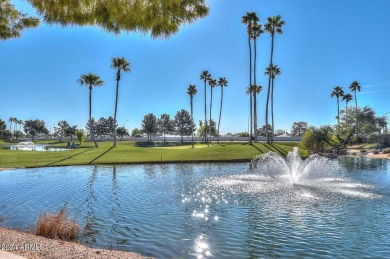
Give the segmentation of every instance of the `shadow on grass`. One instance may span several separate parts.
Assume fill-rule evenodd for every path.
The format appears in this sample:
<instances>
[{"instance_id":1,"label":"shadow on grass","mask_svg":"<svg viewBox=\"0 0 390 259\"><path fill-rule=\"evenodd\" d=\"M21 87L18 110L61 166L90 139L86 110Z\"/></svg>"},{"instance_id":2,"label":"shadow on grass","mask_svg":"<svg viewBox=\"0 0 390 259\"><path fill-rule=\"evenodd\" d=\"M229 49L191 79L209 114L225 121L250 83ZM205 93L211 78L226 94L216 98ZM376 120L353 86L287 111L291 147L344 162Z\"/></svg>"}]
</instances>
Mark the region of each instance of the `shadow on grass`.
<instances>
[{"instance_id":1,"label":"shadow on grass","mask_svg":"<svg viewBox=\"0 0 390 259\"><path fill-rule=\"evenodd\" d=\"M285 157L287 155L287 151L286 151L278 146L274 145L275 144L270 144L273 148L277 150L279 153L284 155Z\"/></svg>"},{"instance_id":2,"label":"shadow on grass","mask_svg":"<svg viewBox=\"0 0 390 259\"><path fill-rule=\"evenodd\" d=\"M263 145L271 151L275 152L283 156L286 156L287 154L287 152L279 147L276 146L272 144L268 144L264 143Z\"/></svg>"},{"instance_id":3,"label":"shadow on grass","mask_svg":"<svg viewBox=\"0 0 390 259\"><path fill-rule=\"evenodd\" d=\"M55 162L50 163L44 166L50 166L55 164L69 159L84 153L89 151L93 149L94 148L90 148L86 150L78 153L74 155L68 157Z\"/></svg>"},{"instance_id":4,"label":"shadow on grass","mask_svg":"<svg viewBox=\"0 0 390 259\"><path fill-rule=\"evenodd\" d=\"M258 150L261 154L264 154L264 152L258 147L253 144L248 144Z\"/></svg>"},{"instance_id":5,"label":"shadow on grass","mask_svg":"<svg viewBox=\"0 0 390 259\"><path fill-rule=\"evenodd\" d=\"M88 164L92 164L92 163L106 154L115 147L110 147L109 149L104 152L100 155L95 158L96 159L91 160Z\"/></svg>"}]
</instances>

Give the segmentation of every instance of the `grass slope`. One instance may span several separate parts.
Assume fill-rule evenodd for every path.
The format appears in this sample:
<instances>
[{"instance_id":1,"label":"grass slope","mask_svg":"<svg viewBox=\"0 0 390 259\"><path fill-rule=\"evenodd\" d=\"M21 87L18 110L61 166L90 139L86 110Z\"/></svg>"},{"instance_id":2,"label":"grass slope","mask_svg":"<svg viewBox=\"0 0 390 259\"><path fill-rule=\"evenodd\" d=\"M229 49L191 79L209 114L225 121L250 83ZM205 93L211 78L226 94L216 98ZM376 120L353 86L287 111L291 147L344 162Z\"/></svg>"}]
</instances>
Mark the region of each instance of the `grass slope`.
<instances>
[{"instance_id":1,"label":"grass slope","mask_svg":"<svg viewBox=\"0 0 390 259\"><path fill-rule=\"evenodd\" d=\"M151 163L183 162L222 161L250 161L253 157L272 151L284 155L293 149L293 146L297 146L300 143L284 145L283 143L270 145L257 143L252 145L237 143L227 143L215 144L208 146L204 144L196 144L194 149L189 146L167 147L140 147L134 146L134 142L125 141L121 142L117 142L117 147L112 148L112 142L99 142L99 148L95 149L92 144L88 142L84 143L78 148L74 150L54 152L22 151L16 151L0 148L0 168L27 167L59 166L68 165L110 164ZM55 143L56 146L64 146L64 143ZM0 142L0 147L9 144ZM301 155L305 155L306 151L302 151Z\"/></svg>"}]
</instances>

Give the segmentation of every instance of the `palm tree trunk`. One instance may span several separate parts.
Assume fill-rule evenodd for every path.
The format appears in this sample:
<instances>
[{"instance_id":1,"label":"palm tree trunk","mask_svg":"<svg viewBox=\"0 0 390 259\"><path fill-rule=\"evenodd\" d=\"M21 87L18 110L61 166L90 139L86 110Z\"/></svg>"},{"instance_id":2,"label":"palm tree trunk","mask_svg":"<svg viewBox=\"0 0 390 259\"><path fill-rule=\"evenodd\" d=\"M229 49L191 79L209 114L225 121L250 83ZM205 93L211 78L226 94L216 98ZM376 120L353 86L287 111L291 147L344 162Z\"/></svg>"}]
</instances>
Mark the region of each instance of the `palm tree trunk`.
<instances>
[{"instance_id":1,"label":"palm tree trunk","mask_svg":"<svg viewBox=\"0 0 390 259\"><path fill-rule=\"evenodd\" d=\"M96 149L97 147L98 149L98 145L96 141L95 142L94 133L94 126L92 121L92 117L91 113L92 109L92 86L90 86L89 89L89 115L90 127L90 131L91 137L94 143Z\"/></svg>"},{"instance_id":2,"label":"palm tree trunk","mask_svg":"<svg viewBox=\"0 0 390 259\"><path fill-rule=\"evenodd\" d=\"M209 125L209 130L210 138L209 142L211 143L212 135L212 129L211 131L212 124L211 119L212 121L212 108L213 92L213 88L214 87L210 86L211 93L210 98L210 104L209 111L210 109Z\"/></svg>"},{"instance_id":3,"label":"palm tree trunk","mask_svg":"<svg viewBox=\"0 0 390 259\"><path fill-rule=\"evenodd\" d=\"M207 114L206 97L207 97L206 94L206 78L204 81L204 113L205 121L204 119L205 124L204 137L205 144L206 143L208 143L207 138Z\"/></svg>"},{"instance_id":4,"label":"palm tree trunk","mask_svg":"<svg viewBox=\"0 0 390 259\"><path fill-rule=\"evenodd\" d=\"M257 54L256 41L256 37L254 40L254 72L253 70L254 78L254 84L255 88L253 93L254 107L254 131L255 141L257 144L257 92L256 75L256 70Z\"/></svg>"},{"instance_id":5,"label":"palm tree trunk","mask_svg":"<svg viewBox=\"0 0 390 259\"><path fill-rule=\"evenodd\" d=\"M273 144L274 128L274 78L272 78L271 87L271 119L272 123L271 134L272 138L271 139L271 144Z\"/></svg>"},{"instance_id":6,"label":"palm tree trunk","mask_svg":"<svg viewBox=\"0 0 390 259\"><path fill-rule=\"evenodd\" d=\"M221 117L222 112L223 98L223 86L221 86L221 95L220 110L219 117L218 126L218 130L217 143L219 143L219 137L220 133L219 133Z\"/></svg>"},{"instance_id":7,"label":"palm tree trunk","mask_svg":"<svg viewBox=\"0 0 390 259\"><path fill-rule=\"evenodd\" d=\"M190 98L191 112L191 118L193 122L193 98L191 94ZM194 148L194 144L193 133L193 123L191 123L191 130L192 148Z\"/></svg>"},{"instance_id":8,"label":"palm tree trunk","mask_svg":"<svg viewBox=\"0 0 390 259\"><path fill-rule=\"evenodd\" d=\"M339 105L339 98L337 98L338 114L338 118L337 116L338 122L338 126L340 123L340 118Z\"/></svg>"},{"instance_id":9,"label":"palm tree trunk","mask_svg":"<svg viewBox=\"0 0 390 259\"><path fill-rule=\"evenodd\" d=\"M266 134L267 144L270 144L270 139L268 127L269 121L268 115L270 94L271 83L271 79L273 72L273 58L274 40L274 34L272 34L271 37L271 48L270 67L270 71L268 84L268 88L266 106L266 129L267 127Z\"/></svg>"},{"instance_id":10,"label":"palm tree trunk","mask_svg":"<svg viewBox=\"0 0 390 259\"><path fill-rule=\"evenodd\" d=\"M120 70L117 71L116 89L116 97L115 102L114 119L113 135L114 135L113 147L116 147L116 128L117 122L116 124L117 111L118 95L119 86L120 74Z\"/></svg>"},{"instance_id":11,"label":"palm tree trunk","mask_svg":"<svg viewBox=\"0 0 390 259\"><path fill-rule=\"evenodd\" d=\"M250 60L249 66L250 70L249 68L250 82L249 86L250 92L249 94L250 98L250 125L249 140L250 145L252 142L253 128L253 124L252 119L253 121L252 108L252 96L251 92L252 82L252 51L251 46L250 35L248 32L248 36L249 54L249 62Z\"/></svg>"},{"instance_id":12,"label":"palm tree trunk","mask_svg":"<svg viewBox=\"0 0 390 259\"><path fill-rule=\"evenodd\" d=\"M359 138L359 134L358 123L359 125L358 118L357 103L356 93L357 89L356 88L354 92L355 102L355 109L356 129L357 127L356 136L356 141L357 143Z\"/></svg>"}]
</instances>

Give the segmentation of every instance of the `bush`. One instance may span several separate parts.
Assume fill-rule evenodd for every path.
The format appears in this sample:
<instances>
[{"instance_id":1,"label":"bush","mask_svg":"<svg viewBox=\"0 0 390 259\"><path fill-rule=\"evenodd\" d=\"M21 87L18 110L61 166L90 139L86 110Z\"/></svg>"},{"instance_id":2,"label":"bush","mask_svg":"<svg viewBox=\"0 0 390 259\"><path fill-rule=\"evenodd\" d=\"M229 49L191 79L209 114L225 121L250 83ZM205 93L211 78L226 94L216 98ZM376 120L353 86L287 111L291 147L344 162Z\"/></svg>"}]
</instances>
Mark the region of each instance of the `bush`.
<instances>
[{"instance_id":1,"label":"bush","mask_svg":"<svg viewBox=\"0 0 390 259\"><path fill-rule=\"evenodd\" d=\"M379 154L379 150L374 150L373 153L375 154Z\"/></svg>"},{"instance_id":2,"label":"bush","mask_svg":"<svg viewBox=\"0 0 390 259\"><path fill-rule=\"evenodd\" d=\"M77 239L79 235L80 231L80 226L76 222L76 220L71 221L68 216L67 207L67 203L56 213L51 214L49 213L45 213L39 217L32 231L34 234L53 239L59 239L69 241L73 241Z\"/></svg>"},{"instance_id":3,"label":"bush","mask_svg":"<svg viewBox=\"0 0 390 259\"><path fill-rule=\"evenodd\" d=\"M390 154L390 148L386 148L382 150L382 154Z\"/></svg>"}]
</instances>

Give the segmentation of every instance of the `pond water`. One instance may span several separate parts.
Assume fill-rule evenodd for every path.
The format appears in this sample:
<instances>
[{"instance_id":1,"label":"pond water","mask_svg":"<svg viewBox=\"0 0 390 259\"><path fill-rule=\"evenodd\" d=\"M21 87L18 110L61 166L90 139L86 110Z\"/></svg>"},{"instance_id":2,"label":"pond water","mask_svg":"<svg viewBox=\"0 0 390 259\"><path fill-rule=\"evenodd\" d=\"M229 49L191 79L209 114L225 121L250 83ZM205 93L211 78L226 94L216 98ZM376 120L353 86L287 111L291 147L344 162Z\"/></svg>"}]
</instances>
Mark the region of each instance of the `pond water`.
<instances>
[{"instance_id":1,"label":"pond water","mask_svg":"<svg viewBox=\"0 0 390 259\"><path fill-rule=\"evenodd\" d=\"M63 151L70 150L66 148L52 147L51 145L45 144L40 144L24 145L18 144L16 145L10 145L8 148L11 150L30 151L50 151L54 152L59 151Z\"/></svg>"},{"instance_id":2,"label":"pond water","mask_svg":"<svg viewBox=\"0 0 390 259\"><path fill-rule=\"evenodd\" d=\"M349 159L338 160L342 173L332 177L327 176L313 184L305 181L290 186L276 178L259 172L259 168L250 167L245 163L183 164L104 166L79 166L12 170L0 171L0 216L4 217L3 226L25 229L32 225L39 215L46 211L57 211L67 200L69 211L85 229L79 241L87 246L110 248L138 252L146 256L155 256L161 258L310 258L389 258L390 252L390 162L385 160Z\"/></svg>"}]
</instances>

